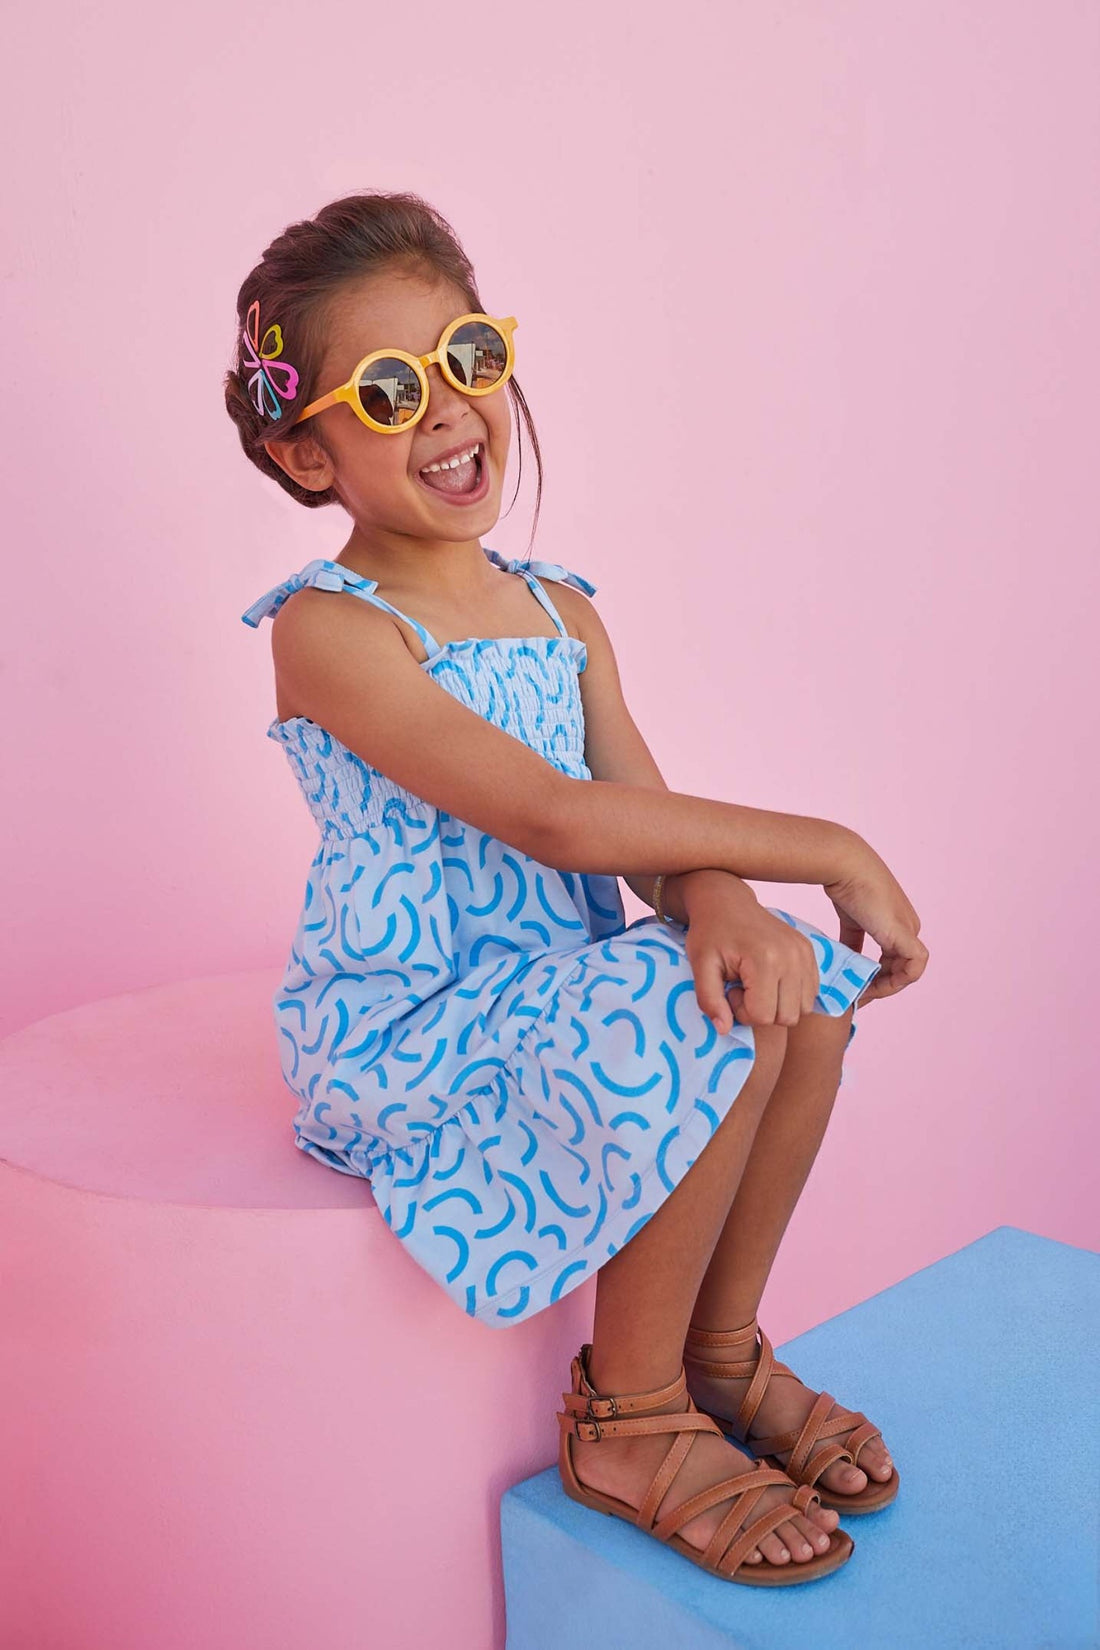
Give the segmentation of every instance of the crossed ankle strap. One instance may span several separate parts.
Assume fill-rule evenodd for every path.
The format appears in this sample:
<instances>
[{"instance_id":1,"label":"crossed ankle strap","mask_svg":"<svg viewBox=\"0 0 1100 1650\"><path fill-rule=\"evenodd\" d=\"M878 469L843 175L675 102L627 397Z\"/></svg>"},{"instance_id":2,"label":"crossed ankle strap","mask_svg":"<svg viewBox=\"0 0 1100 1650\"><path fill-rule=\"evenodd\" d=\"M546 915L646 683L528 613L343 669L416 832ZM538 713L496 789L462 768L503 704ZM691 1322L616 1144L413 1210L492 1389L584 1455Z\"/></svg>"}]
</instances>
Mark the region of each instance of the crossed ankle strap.
<instances>
[{"instance_id":1,"label":"crossed ankle strap","mask_svg":"<svg viewBox=\"0 0 1100 1650\"><path fill-rule=\"evenodd\" d=\"M734 1436L758 1457L777 1459L780 1452L790 1451L785 1470L794 1482L813 1483L832 1463L843 1460L855 1465L863 1445L881 1432L861 1413L841 1408L827 1391L818 1394L802 1426L768 1437L750 1437L750 1431L771 1379L776 1376L799 1380L792 1369L775 1357L771 1341L756 1327L752 1359L711 1363L691 1350L694 1344L701 1352L719 1350L745 1332L689 1330L683 1359L698 1371L717 1378L749 1378L749 1385L735 1415L728 1422ZM835 1405L839 1413L830 1418L829 1412ZM845 1445L834 1440L846 1434Z\"/></svg>"},{"instance_id":2,"label":"crossed ankle strap","mask_svg":"<svg viewBox=\"0 0 1100 1650\"><path fill-rule=\"evenodd\" d=\"M750 1322L740 1328L721 1330L705 1330L689 1324L685 1344L692 1343L700 1347L715 1350L756 1339L758 1332L758 1321L755 1314Z\"/></svg>"},{"instance_id":3,"label":"crossed ankle strap","mask_svg":"<svg viewBox=\"0 0 1100 1650\"><path fill-rule=\"evenodd\" d=\"M684 1348L684 1360L705 1374L716 1377L734 1378L751 1377L760 1372L760 1363L765 1361L757 1357L757 1342L761 1339L755 1315L750 1323L737 1330L712 1331L689 1327ZM736 1360L707 1361L706 1352L717 1352L736 1346L747 1347L751 1339L752 1357ZM752 1414L754 1415L767 1384L766 1368L752 1395ZM751 1402L747 1394L746 1406Z\"/></svg>"},{"instance_id":4,"label":"crossed ankle strap","mask_svg":"<svg viewBox=\"0 0 1100 1650\"><path fill-rule=\"evenodd\" d=\"M562 1392L566 1420L572 1418L574 1435L586 1441L596 1441L604 1436L629 1436L673 1430L698 1431L720 1430L712 1420L697 1410L690 1399L686 1410L640 1415L637 1411L652 1411L687 1395L686 1372L682 1364L678 1376L664 1387L625 1395L601 1395L588 1378L588 1361L592 1348L587 1342L571 1363L575 1391Z\"/></svg>"}]
</instances>

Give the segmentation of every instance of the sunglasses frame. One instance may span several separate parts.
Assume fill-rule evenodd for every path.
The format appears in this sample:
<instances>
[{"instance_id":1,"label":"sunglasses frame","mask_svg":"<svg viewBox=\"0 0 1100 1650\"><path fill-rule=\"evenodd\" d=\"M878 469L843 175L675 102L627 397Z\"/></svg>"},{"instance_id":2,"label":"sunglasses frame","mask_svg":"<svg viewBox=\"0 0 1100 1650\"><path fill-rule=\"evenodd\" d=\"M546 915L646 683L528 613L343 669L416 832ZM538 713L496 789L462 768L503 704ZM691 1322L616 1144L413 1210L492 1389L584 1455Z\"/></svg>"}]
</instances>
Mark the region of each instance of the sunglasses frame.
<instances>
[{"instance_id":1,"label":"sunglasses frame","mask_svg":"<svg viewBox=\"0 0 1100 1650\"><path fill-rule=\"evenodd\" d=\"M293 422L295 424L340 402L347 402L355 414L368 428L383 434L399 434L412 428L423 416L429 403L430 389L426 368L434 363L454 389L472 398L493 394L503 388L512 375L515 357L512 333L518 324L515 317L498 318L482 312L468 312L455 318L444 329L434 350L419 357L397 348L376 349L362 358L347 381L336 389L310 403ZM384 425L375 420L364 409L358 391L359 379L370 363L380 359L396 359L409 365L416 374L421 390L420 404L413 416L400 424ZM459 382L447 363L447 349L455 331L470 321L486 322L495 329L504 340L506 348L505 368L500 378L490 386L475 388Z\"/></svg>"}]
</instances>

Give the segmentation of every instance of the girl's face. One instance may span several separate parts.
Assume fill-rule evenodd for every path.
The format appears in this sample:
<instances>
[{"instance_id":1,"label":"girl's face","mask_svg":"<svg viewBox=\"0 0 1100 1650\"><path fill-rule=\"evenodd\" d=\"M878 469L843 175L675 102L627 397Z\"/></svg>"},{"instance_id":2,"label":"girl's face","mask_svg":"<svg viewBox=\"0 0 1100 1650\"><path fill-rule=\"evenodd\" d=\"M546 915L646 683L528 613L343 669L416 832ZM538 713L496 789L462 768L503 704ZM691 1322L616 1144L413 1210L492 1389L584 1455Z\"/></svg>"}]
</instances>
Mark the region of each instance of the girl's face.
<instances>
[{"instance_id":1,"label":"girl's face","mask_svg":"<svg viewBox=\"0 0 1100 1650\"><path fill-rule=\"evenodd\" d=\"M341 403L313 416L311 422L321 427L325 448L317 441L269 444L268 452L300 484L315 491L334 486L363 539L381 544L407 537L444 543L475 541L494 526L499 516L512 424L507 390L472 399L453 389L434 363L426 369L430 392L426 412L410 430L384 435L363 424L348 405ZM349 378L359 361L373 349L400 348L418 356L435 349L444 325L471 307L461 292L446 281L422 275L388 270L347 286L330 301L327 347L313 394L318 397ZM423 467L477 445L479 459L474 486L461 492L437 489L421 473ZM453 480L466 476L466 467L450 473Z\"/></svg>"}]
</instances>

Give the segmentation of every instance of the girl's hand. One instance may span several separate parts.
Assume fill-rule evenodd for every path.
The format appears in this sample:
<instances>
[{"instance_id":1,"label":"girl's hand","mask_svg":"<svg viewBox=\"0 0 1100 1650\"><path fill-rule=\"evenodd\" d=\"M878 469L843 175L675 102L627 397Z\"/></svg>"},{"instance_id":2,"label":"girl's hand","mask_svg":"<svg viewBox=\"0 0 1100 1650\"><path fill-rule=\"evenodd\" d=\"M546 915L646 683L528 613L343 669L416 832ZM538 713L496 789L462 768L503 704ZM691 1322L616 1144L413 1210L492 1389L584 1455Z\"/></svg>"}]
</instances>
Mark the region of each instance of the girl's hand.
<instances>
[{"instance_id":1,"label":"girl's hand","mask_svg":"<svg viewBox=\"0 0 1100 1650\"><path fill-rule=\"evenodd\" d=\"M721 870L707 869L676 877L689 921L684 946L693 970L697 1001L721 1034L730 1032L735 1021L747 1025L796 1025L803 1015L813 1012L820 974L814 948L806 937L761 906L753 890L737 876ZM740 982L726 990L730 979Z\"/></svg>"},{"instance_id":2,"label":"girl's hand","mask_svg":"<svg viewBox=\"0 0 1100 1650\"><path fill-rule=\"evenodd\" d=\"M823 885L840 918L840 941L855 951L862 951L865 934L869 933L882 950L880 970L857 1000L857 1007L877 998L892 996L922 976L930 951L918 937L921 920L896 879L875 851L865 843L855 867L836 881Z\"/></svg>"}]
</instances>

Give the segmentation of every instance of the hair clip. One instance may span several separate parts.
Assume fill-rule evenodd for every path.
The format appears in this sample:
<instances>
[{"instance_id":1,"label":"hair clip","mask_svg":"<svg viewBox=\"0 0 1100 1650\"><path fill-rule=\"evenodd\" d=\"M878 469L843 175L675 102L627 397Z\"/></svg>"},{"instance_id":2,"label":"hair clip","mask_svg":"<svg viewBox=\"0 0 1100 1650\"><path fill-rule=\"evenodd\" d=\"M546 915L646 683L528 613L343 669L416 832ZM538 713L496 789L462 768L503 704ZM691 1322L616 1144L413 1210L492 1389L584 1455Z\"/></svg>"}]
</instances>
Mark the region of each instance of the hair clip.
<instances>
[{"instance_id":1,"label":"hair clip","mask_svg":"<svg viewBox=\"0 0 1100 1650\"><path fill-rule=\"evenodd\" d=\"M256 369L247 384L258 412L276 420L284 413L279 398L290 401L296 397L299 378L297 370L290 363L275 359L283 353L283 338L279 324L269 324L260 342L259 321L260 300L256 300L249 306L243 336L245 347L245 367Z\"/></svg>"}]
</instances>

